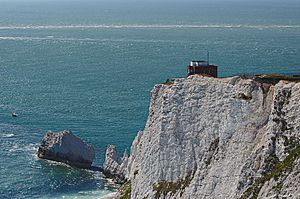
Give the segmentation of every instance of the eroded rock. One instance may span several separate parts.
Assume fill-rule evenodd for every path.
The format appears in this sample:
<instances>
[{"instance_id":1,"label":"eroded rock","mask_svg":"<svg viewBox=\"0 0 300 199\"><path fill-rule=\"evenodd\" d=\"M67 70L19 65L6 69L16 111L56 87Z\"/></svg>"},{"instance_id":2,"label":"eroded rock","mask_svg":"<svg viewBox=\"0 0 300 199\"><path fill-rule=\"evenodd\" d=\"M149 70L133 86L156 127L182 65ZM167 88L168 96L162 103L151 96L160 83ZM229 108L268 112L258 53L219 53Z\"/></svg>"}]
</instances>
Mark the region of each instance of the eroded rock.
<instances>
[{"instance_id":1,"label":"eroded rock","mask_svg":"<svg viewBox=\"0 0 300 199\"><path fill-rule=\"evenodd\" d=\"M114 145L108 145L106 152L105 161L103 165L103 172L106 176L111 178L120 183L124 182L125 178L125 174L128 163L128 154L126 149L125 151L122 158L119 156Z\"/></svg>"},{"instance_id":2,"label":"eroded rock","mask_svg":"<svg viewBox=\"0 0 300 199\"><path fill-rule=\"evenodd\" d=\"M85 143L79 138L72 134L72 131L65 130L58 133L56 133L49 131L46 133L38 150L37 154L39 158L52 160L67 163L67 164L81 168L90 168L93 161L95 157L95 152L94 147L90 145Z\"/></svg>"}]
</instances>

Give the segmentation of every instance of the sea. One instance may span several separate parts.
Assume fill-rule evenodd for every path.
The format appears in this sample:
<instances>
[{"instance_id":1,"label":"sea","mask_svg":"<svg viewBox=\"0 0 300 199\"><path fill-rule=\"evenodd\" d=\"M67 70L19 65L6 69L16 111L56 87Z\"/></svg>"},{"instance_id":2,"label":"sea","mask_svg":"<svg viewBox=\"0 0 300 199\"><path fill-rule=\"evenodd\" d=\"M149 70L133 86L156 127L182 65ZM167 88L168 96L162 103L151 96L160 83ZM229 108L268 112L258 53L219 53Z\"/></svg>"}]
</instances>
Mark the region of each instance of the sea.
<instances>
[{"instance_id":1,"label":"sea","mask_svg":"<svg viewBox=\"0 0 300 199\"><path fill-rule=\"evenodd\" d=\"M139 130L143 130L147 119L150 99L150 92L154 85L175 77L186 77L186 67L191 60L207 60L207 50L210 54L209 62L219 66L219 76L224 77L240 74L282 73L289 74L300 73L300 2L296 0L197 0L80 0L0 0L0 199L23 198L98 198L116 191L118 186L109 179L104 178L100 172L74 168L61 163L37 159L36 152L44 134L49 130L56 132L68 129L88 143L92 144L96 151L95 166L101 166L104 160L106 145L115 144L121 155L125 149L130 150L131 143ZM17 113L19 117L12 117L11 112Z\"/></svg>"}]
</instances>

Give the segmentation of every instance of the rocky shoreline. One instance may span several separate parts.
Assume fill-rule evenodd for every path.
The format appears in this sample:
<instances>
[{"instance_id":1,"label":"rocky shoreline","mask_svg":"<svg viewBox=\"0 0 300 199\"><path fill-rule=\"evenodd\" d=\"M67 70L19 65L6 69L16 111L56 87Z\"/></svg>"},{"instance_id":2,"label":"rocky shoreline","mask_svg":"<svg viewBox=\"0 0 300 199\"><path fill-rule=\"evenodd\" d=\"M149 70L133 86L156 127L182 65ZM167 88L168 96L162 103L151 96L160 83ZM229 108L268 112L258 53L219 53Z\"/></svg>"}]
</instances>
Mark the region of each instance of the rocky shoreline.
<instances>
[{"instance_id":1,"label":"rocky shoreline","mask_svg":"<svg viewBox=\"0 0 300 199\"><path fill-rule=\"evenodd\" d=\"M37 152L37 156L42 159L46 159L65 163L71 166L98 171L101 171L107 178L111 178L117 183L121 184L126 181L125 176L125 172L127 168L128 160L128 154L126 149L122 158L118 154L114 145L108 145L105 156L105 161L102 167L91 166L95 158L95 151L93 146L86 143L79 138L75 136L70 130L65 130L60 132L56 133L49 131L45 134L39 147Z\"/></svg>"}]
</instances>

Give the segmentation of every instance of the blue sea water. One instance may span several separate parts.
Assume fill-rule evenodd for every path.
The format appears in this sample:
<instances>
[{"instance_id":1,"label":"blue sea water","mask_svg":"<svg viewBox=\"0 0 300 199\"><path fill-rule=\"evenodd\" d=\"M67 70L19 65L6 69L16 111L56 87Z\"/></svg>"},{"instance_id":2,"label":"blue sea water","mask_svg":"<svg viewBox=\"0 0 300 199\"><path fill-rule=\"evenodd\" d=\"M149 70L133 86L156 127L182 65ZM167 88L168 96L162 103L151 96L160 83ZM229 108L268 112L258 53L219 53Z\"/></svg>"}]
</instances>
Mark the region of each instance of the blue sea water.
<instances>
[{"instance_id":1,"label":"blue sea water","mask_svg":"<svg viewBox=\"0 0 300 199\"><path fill-rule=\"evenodd\" d=\"M121 154L124 149L130 149L130 145L137 132L143 129L148 115L149 93L154 84L163 82L168 78L186 76L186 66L190 60L206 58L206 50L210 51L210 62L219 65L219 76L226 76L243 73L300 73L300 3L296 1L215 1L66 1L2 1L0 3L0 173L0 198L98 198L115 190L115 186L98 172L78 169L61 164L38 159L35 152L46 130L58 131L69 128L75 134L95 146L98 155L94 164L99 166L103 163L104 151L107 144L115 144ZM11 112L17 112L19 117L15 118L11 117Z\"/></svg>"}]
</instances>

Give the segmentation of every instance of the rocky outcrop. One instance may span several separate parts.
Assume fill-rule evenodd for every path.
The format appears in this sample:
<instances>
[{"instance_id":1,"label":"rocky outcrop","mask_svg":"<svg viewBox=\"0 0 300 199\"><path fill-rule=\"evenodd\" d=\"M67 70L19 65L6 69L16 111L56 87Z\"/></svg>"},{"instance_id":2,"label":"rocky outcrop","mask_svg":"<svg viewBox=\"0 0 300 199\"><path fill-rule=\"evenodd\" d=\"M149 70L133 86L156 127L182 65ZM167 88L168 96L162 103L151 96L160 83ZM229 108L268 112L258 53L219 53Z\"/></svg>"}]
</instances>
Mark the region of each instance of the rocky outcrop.
<instances>
[{"instance_id":1,"label":"rocky outcrop","mask_svg":"<svg viewBox=\"0 0 300 199\"><path fill-rule=\"evenodd\" d=\"M85 143L79 138L72 134L72 132L67 130L58 133L54 133L50 131L46 133L38 150L38 157L40 158L52 160L66 163L70 165L82 168L90 168L93 161L95 157L95 152L92 146Z\"/></svg>"},{"instance_id":2,"label":"rocky outcrop","mask_svg":"<svg viewBox=\"0 0 300 199\"><path fill-rule=\"evenodd\" d=\"M117 182L119 183L123 183L125 179L125 174L128 163L128 154L126 149L125 151L122 158L119 156L114 145L108 145L106 152L105 161L103 165L103 171L104 175L113 179Z\"/></svg>"},{"instance_id":3,"label":"rocky outcrop","mask_svg":"<svg viewBox=\"0 0 300 199\"><path fill-rule=\"evenodd\" d=\"M300 174L299 170L300 142L300 83L281 81L274 85L238 77L226 78L212 78L195 75L184 79L176 79L172 83L156 85L151 93L149 116L144 131L139 133L131 145L131 152L126 173L128 190L124 192L132 198L193 198L197 199L208 198L220 199L243 198L300 198Z\"/></svg>"}]
</instances>

